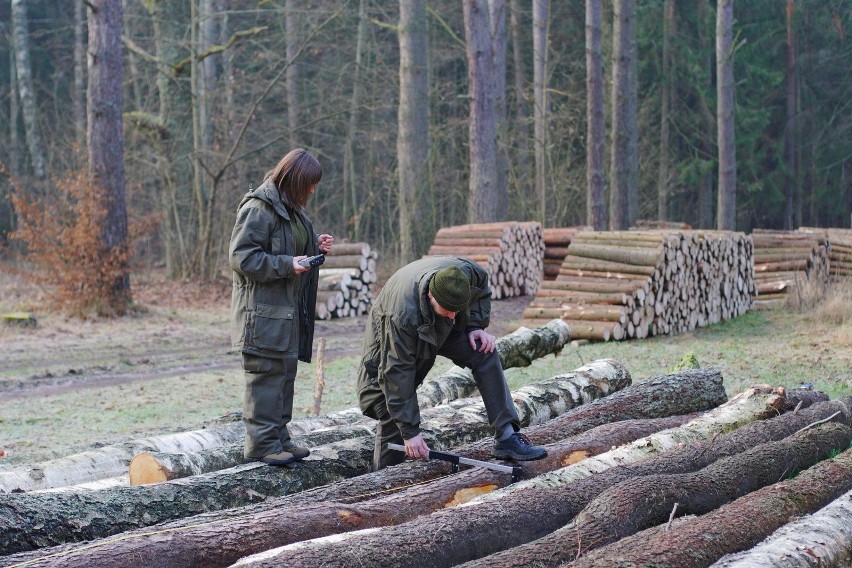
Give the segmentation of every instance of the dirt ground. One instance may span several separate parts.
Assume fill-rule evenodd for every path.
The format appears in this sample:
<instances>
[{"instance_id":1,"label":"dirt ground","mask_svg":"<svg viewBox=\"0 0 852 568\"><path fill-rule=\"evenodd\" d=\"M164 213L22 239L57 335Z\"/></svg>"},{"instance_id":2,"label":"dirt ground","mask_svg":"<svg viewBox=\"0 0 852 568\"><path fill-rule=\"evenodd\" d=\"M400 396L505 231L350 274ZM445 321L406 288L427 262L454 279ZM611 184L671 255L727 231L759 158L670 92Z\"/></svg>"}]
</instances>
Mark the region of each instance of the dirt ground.
<instances>
[{"instance_id":1,"label":"dirt ground","mask_svg":"<svg viewBox=\"0 0 852 568\"><path fill-rule=\"evenodd\" d=\"M31 289L21 278L0 273L0 313L23 310L35 313L38 323L35 328L5 325L0 331L0 401L38 394L52 394L90 387L120 384L212 370L239 368L239 355L231 349L229 333L230 282L223 281L203 286L166 280L162 272L138 276L133 281L134 301L140 308L125 318L88 320L70 319L48 309L49 301L45 292ZM315 335L326 339L325 356L328 360L360 353L366 316L317 321ZM493 322L489 331L499 336L516 328L531 298L522 297L493 303Z\"/></svg>"}]
</instances>

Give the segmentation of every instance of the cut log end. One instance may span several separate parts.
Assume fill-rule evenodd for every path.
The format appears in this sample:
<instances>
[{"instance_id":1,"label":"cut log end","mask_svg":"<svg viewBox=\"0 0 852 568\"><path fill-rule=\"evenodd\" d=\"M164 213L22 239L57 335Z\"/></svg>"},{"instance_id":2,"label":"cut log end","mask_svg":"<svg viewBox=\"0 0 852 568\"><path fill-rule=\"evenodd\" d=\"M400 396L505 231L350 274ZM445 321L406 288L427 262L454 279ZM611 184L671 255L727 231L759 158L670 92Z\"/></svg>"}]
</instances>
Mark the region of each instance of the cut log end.
<instances>
[{"instance_id":1,"label":"cut log end","mask_svg":"<svg viewBox=\"0 0 852 568\"><path fill-rule=\"evenodd\" d=\"M563 458L561 462L562 466L563 467L577 463L591 456L591 452L587 450L583 450L581 451L576 451L572 452Z\"/></svg>"},{"instance_id":2,"label":"cut log end","mask_svg":"<svg viewBox=\"0 0 852 568\"><path fill-rule=\"evenodd\" d=\"M156 483L167 481L171 478L168 471L159 460L147 452L142 452L134 457L131 461L129 467L129 479L132 486Z\"/></svg>"},{"instance_id":3,"label":"cut log end","mask_svg":"<svg viewBox=\"0 0 852 568\"><path fill-rule=\"evenodd\" d=\"M467 502L479 496L493 491L499 487L494 484L487 484L478 486L464 488L456 492L451 500L446 503L445 508L449 508L457 506Z\"/></svg>"}]
</instances>

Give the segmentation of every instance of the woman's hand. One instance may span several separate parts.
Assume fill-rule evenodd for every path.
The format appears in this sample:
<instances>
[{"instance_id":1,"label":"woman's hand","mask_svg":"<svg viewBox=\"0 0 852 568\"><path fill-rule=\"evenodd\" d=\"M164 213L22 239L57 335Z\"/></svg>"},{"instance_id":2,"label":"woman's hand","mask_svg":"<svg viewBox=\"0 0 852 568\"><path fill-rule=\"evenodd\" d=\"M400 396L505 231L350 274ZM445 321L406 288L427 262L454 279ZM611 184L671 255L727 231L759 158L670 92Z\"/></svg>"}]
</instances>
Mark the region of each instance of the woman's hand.
<instances>
[{"instance_id":1,"label":"woman's hand","mask_svg":"<svg viewBox=\"0 0 852 568\"><path fill-rule=\"evenodd\" d=\"M333 244L334 238L331 234L320 234L318 237L317 243L320 250L323 254L328 254L331 250Z\"/></svg>"},{"instance_id":2,"label":"woman's hand","mask_svg":"<svg viewBox=\"0 0 852 568\"><path fill-rule=\"evenodd\" d=\"M294 256L292 263L295 274L300 274L306 272L310 270L310 266L304 266L298 263L303 259L308 258L306 255Z\"/></svg>"}]
</instances>

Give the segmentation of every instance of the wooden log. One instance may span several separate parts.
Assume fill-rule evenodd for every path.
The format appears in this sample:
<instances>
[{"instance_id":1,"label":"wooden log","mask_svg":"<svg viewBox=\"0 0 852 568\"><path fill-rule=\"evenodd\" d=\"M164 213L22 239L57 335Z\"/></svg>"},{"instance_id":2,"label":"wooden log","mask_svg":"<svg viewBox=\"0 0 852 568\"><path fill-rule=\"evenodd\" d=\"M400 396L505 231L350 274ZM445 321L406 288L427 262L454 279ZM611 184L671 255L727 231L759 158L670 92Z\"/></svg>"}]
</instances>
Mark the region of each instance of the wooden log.
<instances>
[{"instance_id":1,"label":"wooden log","mask_svg":"<svg viewBox=\"0 0 852 568\"><path fill-rule=\"evenodd\" d=\"M613 486L603 492L584 508L571 523L549 535L490 558L494 565L509 566L527 566L544 561L555 563L565 562L640 531L666 522L676 503L680 514L705 514L747 493L772 484L792 471L801 471L828 457L833 452L848 447L852 437L852 428L838 424L828 424L798 433L779 441L768 442L736 455L721 459L698 471L684 474L658 474L631 479ZM565 541L573 537L578 545L566 548ZM580 561L575 565L601 566Z\"/></svg>"},{"instance_id":2,"label":"wooden log","mask_svg":"<svg viewBox=\"0 0 852 568\"><path fill-rule=\"evenodd\" d=\"M523 317L527 319L558 318L564 317L569 320L585 320L618 322L623 324L627 322L627 309L622 306L587 304L581 304L559 303L555 306L548 303L538 303L534 300L529 307L523 311Z\"/></svg>"},{"instance_id":3,"label":"wooden log","mask_svg":"<svg viewBox=\"0 0 852 568\"><path fill-rule=\"evenodd\" d=\"M362 270L366 270L368 266L368 260L366 257L359 255L335 255L333 256L327 256L325 261L322 266L328 269L341 268L356 268Z\"/></svg>"},{"instance_id":4,"label":"wooden log","mask_svg":"<svg viewBox=\"0 0 852 568\"><path fill-rule=\"evenodd\" d=\"M358 566L422 566L423 559L428 558L429 567L452 566L513 545L517 542L517 535L541 532L543 526L552 526L554 518L563 519L566 498L575 496L574 490L566 491L564 487L552 488L545 498L540 498L536 491L527 489L519 493L521 483L480 496L464 506L440 511L412 522L385 528L375 533L355 533L335 541L309 541L293 547L286 547L250 565L300 565L309 560L316 565L331 566L352 566L353 553L358 555ZM586 464L613 453L612 451L596 457L589 458L557 471L576 470ZM633 442L629 447L653 445L652 439L665 434L661 433ZM520 495L524 498L497 498L491 501L490 496ZM412 540L411 534L429 534L429 538ZM766 397L758 396L762 401L760 414L766 411ZM694 421L680 428L667 431L670 433L689 428ZM552 472L536 477L539 479L550 476ZM713 422L704 418L705 427ZM491 567L501 564L484 564ZM591 471L602 471L600 467Z\"/></svg>"},{"instance_id":5,"label":"wooden log","mask_svg":"<svg viewBox=\"0 0 852 568\"><path fill-rule=\"evenodd\" d=\"M327 256L352 256L356 255L361 256L366 256L370 254L370 248L368 244L364 242L358 242L356 243L335 243Z\"/></svg>"},{"instance_id":6,"label":"wooden log","mask_svg":"<svg viewBox=\"0 0 852 568\"><path fill-rule=\"evenodd\" d=\"M275 508L256 512L246 509L244 513L223 523L200 523L196 526L176 531L149 531L122 535L120 540L90 543L85 547L65 548L61 556L64 567L147 567L151 564L212 567L228 566L242 557L283 545L328 535L408 521L442 508L458 506L480 494L510 484L511 476L483 468L475 468L436 480L426 485L416 485L388 495L379 494L374 498L355 504L335 501ZM605 451L611 448L664 429L678 426L689 420L693 414L662 418L624 421L603 425L573 437L546 445L549 454L546 459L524 464L521 476L528 478ZM29 555L30 566L36 567L44 564L37 561L40 555Z\"/></svg>"},{"instance_id":7,"label":"wooden log","mask_svg":"<svg viewBox=\"0 0 852 568\"><path fill-rule=\"evenodd\" d=\"M744 550L756 544L792 519L817 511L852 487L852 450L848 450L834 458L826 460L788 479L750 493L706 515L689 518L670 531L659 531L649 539L643 532L601 550L570 566L583 567L611 567L644 566L688 568L709 565L727 553ZM810 549L798 533L785 544L787 549L799 549L788 556L783 548L752 557L756 562L718 562L712 566L758 566L762 568L777 566L844 566L848 563L834 564L817 552L820 546ZM816 543L825 543L825 534L823 530ZM848 549L839 553L848 558ZM748 558L747 552L741 558Z\"/></svg>"},{"instance_id":8,"label":"wooden log","mask_svg":"<svg viewBox=\"0 0 852 568\"><path fill-rule=\"evenodd\" d=\"M123 487L83 493L19 493L0 496L0 555L66 542L103 537L130 529L213 510L243 505L325 484L337 479L365 474L371 468L374 438L366 436L315 448L309 457L284 470L257 462L183 479L150 485ZM618 363L607 360L587 365L572 373L557 376L543 384L528 385L511 393L522 424L536 424L570 407L602 396L629 383L629 377ZM442 449L492 435L481 398L466 405L441 405L421 412L421 430L432 448Z\"/></svg>"},{"instance_id":9,"label":"wooden log","mask_svg":"<svg viewBox=\"0 0 852 568\"><path fill-rule=\"evenodd\" d=\"M565 275L561 275L553 282L542 283L542 289L588 292L603 293L619 292L624 293L631 293L648 285L647 279L642 280L588 277L574 277Z\"/></svg>"},{"instance_id":10,"label":"wooden log","mask_svg":"<svg viewBox=\"0 0 852 568\"><path fill-rule=\"evenodd\" d=\"M828 568L839 568L849 565L852 560L852 491L848 491L821 509L808 515L800 508L786 518L797 519L779 528L756 546L734 553L725 555L712 565L713 568L805 568L816 565ZM852 471L850 450L834 459L836 464L827 461L803 473L802 481L808 481L830 465L839 465L842 469L838 472L829 472L831 484L827 485L820 479L815 480L807 490L812 491L814 487L830 492L836 488L835 483L849 482L848 478ZM793 488L786 483L779 487L768 489L766 493L782 492L798 499L801 492L793 492ZM739 500L725 508L725 515L740 508L743 501ZM779 514L775 514L778 506L776 502L769 502L775 519L787 520ZM763 503L759 505L752 502L750 506L761 512L767 510ZM726 519L725 527L736 527L741 523ZM751 520L751 514L743 518ZM737 541L737 549L742 544Z\"/></svg>"},{"instance_id":11,"label":"wooden log","mask_svg":"<svg viewBox=\"0 0 852 568\"><path fill-rule=\"evenodd\" d=\"M594 259L573 255L569 249L569 254L563 261L562 268L587 271L602 272L611 272L621 274L637 274L645 276L652 276L657 269L653 266L646 266L632 265L625 263L615 262L599 259Z\"/></svg>"},{"instance_id":12,"label":"wooden log","mask_svg":"<svg viewBox=\"0 0 852 568\"><path fill-rule=\"evenodd\" d=\"M129 485L142 485L162 482L225 469L253 461L245 459L243 454L244 443L192 452L143 452L134 456L129 465ZM293 436L293 442L299 445L312 448L354 438L375 435L375 423L366 423L315 430L303 435Z\"/></svg>"},{"instance_id":13,"label":"wooden log","mask_svg":"<svg viewBox=\"0 0 852 568\"><path fill-rule=\"evenodd\" d=\"M660 249L626 249L622 247L603 245L595 245L579 244L575 241L570 247L569 251L571 255L632 265L658 267L662 264L662 257Z\"/></svg>"}]
</instances>

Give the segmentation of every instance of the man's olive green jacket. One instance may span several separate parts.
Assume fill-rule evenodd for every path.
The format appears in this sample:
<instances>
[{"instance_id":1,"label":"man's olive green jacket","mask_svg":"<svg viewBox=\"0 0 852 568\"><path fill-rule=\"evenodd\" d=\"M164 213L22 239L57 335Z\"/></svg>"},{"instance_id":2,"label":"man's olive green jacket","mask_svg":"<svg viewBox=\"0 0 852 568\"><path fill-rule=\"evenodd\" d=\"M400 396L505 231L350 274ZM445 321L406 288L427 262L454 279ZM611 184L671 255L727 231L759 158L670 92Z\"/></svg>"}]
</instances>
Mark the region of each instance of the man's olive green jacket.
<instances>
[{"instance_id":1,"label":"man's olive green jacket","mask_svg":"<svg viewBox=\"0 0 852 568\"><path fill-rule=\"evenodd\" d=\"M234 346L246 353L281 359L294 358L307 362L311 360L318 273L317 266L300 275L295 273L292 262L294 256L319 254L317 236L309 219L303 210L294 213L300 216L309 235L305 252L297 252L290 212L273 182L268 180L259 187L246 193L240 204L229 247L229 262L233 272L231 337Z\"/></svg>"},{"instance_id":2,"label":"man's olive green jacket","mask_svg":"<svg viewBox=\"0 0 852 568\"><path fill-rule=\"evenodd\" d=\"M420 416L416 390L433 366L438 350L454 327L463 333L486 328L490 321L491 293L486 272L477 264L469 259L442 256L424 258L404 266L389 279L375 300L366 328L362 360L358 380L360 410L367 416L377 418L375 404L386 404L389 413L407 440L419 434ZM452 265L458 266L470 279L471 299L466 310L457 314L455 321L436 315L427 296L429 283L436 272Z\"/></svg>"}]
</instances>

